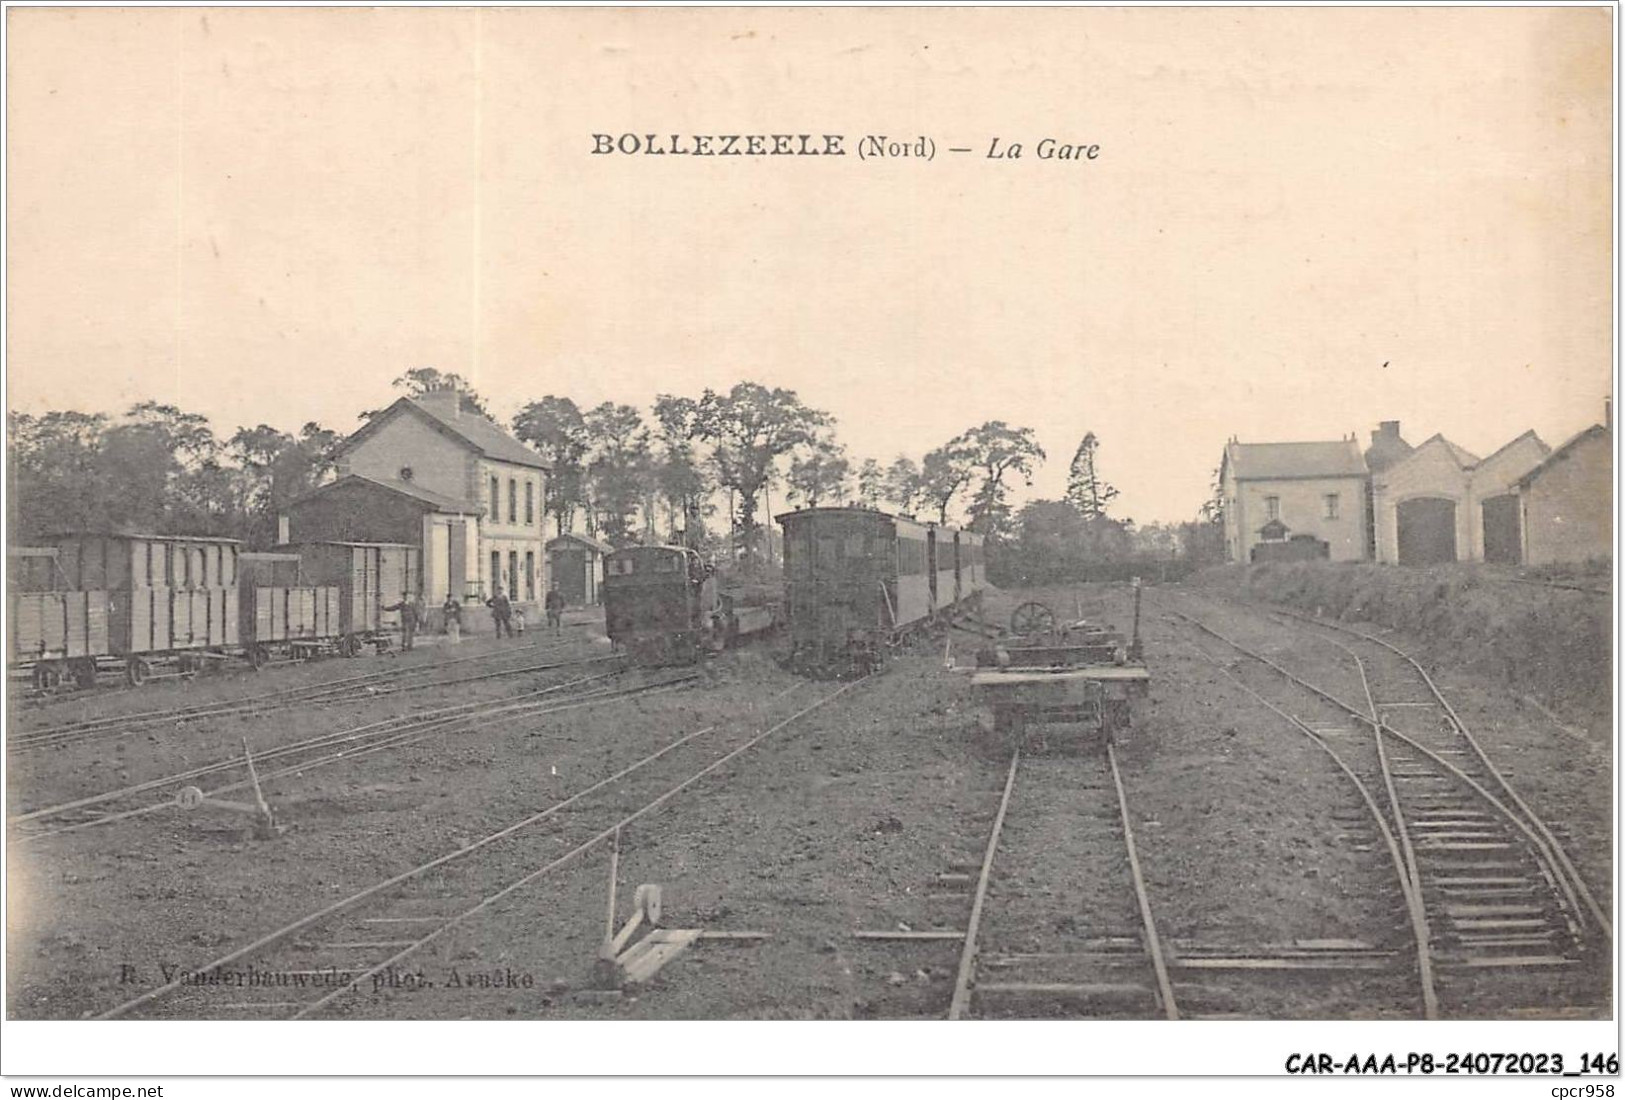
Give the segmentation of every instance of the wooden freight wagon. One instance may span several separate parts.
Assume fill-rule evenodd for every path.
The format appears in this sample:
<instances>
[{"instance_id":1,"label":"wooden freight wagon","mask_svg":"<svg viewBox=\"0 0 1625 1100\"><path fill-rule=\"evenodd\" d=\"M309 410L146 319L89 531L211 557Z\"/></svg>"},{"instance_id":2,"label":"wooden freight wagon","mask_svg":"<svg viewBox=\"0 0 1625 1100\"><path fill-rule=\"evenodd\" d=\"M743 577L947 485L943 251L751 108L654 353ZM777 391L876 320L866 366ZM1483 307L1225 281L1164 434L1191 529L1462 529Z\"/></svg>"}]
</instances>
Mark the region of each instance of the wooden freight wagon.
<instances>
[{"instance_id":1,"label":"wooden freight wagon","mask_svg":"<svg viewBox=\"0 0 1625 1100\"><path fill-rule=\"evenodd\" d=\"M302 559L297 553L242 553L239 558L239 582L240 634L247 658L258 669L278 654L305 659L338 647L344 636L340 611L340 589L335 585L304 585Z\"/></svg>"},{"instance_id":2,"label":"wooden freight wagon","mask_svg":"<svg viewBox=\"0 0 1625 1100\"><path fill-rule=\"evenodd\" d=\"M194 670L210 660L226 658L240 646L237 571L240 548L237 540L208 536L172 536L137 534L67 534L54 539L58 571L64 585L95 600L98 592L106 616L107 656L121 661L130 684L144 683L157 663L174 661L183 673Z\"/></svg>"},{"instance_id":3,"label":"wooden freight wagon","mask_svg":"<svg viewBox=\"0 0 1625 1100\"><path fill-rule=\"evenodd\" d=\"M57 563L57 550L53 547L14 547L7 550L7 591L36 593L60 591L69 588Z\"/></svg>"},{"instance_id":4,"label":"wooden freight wagon","mask_svg":"<svg viewBox=\"0 0 1625 1100\"><path fill-rule=\"evenodd\" d=\"M303 578L306 584L337 587L341 651L350 656L358 654L363 643L385 648L389 637L399 630L400 612L383 610L387 606L406 600L421 599L421 562L418 548L407 544L337 542L306 543L298 547Z\"/></svg>"},{"instance_id":5,"label":"wooden freight wagon","mask_svg":"<svg viewBox=\"0 0 1625 1100\"><path fill-rule=\"evenodd\" d=\"M68 592L11 592L8 601L9 662L12 668L29 670L35 689L51 690L70 677L82 688L94 685L99 657L109 656L107 593L102 591Z\"/></svg>"}]
</instances>

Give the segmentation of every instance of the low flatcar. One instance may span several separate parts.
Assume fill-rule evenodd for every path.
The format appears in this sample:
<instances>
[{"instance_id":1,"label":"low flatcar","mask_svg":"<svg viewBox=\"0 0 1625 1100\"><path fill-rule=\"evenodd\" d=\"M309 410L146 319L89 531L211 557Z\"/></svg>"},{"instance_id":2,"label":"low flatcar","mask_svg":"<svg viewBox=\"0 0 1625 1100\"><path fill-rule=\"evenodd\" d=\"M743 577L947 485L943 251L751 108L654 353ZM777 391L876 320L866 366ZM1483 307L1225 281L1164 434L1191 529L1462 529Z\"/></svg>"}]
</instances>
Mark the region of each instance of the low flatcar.
<instances>
[{"instance_id":1,"label":"low flatcar","mask_svg":"<svg viewBox=\"0 0 1625 1100\"><path fill-rule=\"evenodd\" d=\"M679 546L635 546L612 551L606 555L603 594L608 638L640 665L693 664L705 653L720 650L742 638L771 630L779 621L775 605L755 592L721 592L715 572L693 549Z\"/></svg>"},{"instance_id":2,"label":"low flatcar","mask_svg":"<svg viewBox=\"0 0 1625 1100\"><path fill-rule=\"evenodd\" d=\"M813 507L776 516L784 534L791 667L813 674L863 674L873 670L910 634L941 617L978 604L985 585L984 541L980 534L860 507Z\"/></svg>"}]
</instances>

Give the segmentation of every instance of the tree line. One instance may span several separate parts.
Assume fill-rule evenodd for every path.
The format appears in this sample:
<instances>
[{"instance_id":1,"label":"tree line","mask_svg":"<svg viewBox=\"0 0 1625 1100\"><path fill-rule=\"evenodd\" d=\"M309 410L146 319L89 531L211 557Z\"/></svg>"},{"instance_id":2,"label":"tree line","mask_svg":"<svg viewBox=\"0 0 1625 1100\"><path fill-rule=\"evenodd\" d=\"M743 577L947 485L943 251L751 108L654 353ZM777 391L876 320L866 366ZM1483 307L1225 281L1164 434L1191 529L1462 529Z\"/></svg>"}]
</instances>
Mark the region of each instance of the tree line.
<instances>
[{"instance_id":1,"label":"tree line","mask_svg":"<svg viewBox=\"0 0 1625 1100\"><path fill-rule=\"evenodd\" d=\"M239 538L253 545L268 545L275 539L277 511L327 478L333 469L332 452L343 436L312 421L293 435L264 424L241 428L225 439L216 435L204 416L151 400L134 404L121 417L56 410L37 416L14 412L8 413L8 516L14 544L24 545L56 533L100 530L208 534Z\"/></svg>"},{"instance_id":2,"label":"tree line","mask_svg":"<svg viewBox=\"0 0 1625 1100\"><path fill-rule=\"evenodd\" d=\"M1072 459L1065 500L1036 500L1015 511L1008 497L1017 484L1028 485L1047 456L1032 430L995 420L968 429L922 455L856 461L836 438L834 417L803 402L795 391L744 381L724 391L657 395L647 410L613 401L583 408L568 396L548 395L522 406L508 427L552 465L542 505L555 535L578 530L616 546L640 542L685 543L753 565L773 556L766 535L776 500L787 507L855 503L945 523L959 521L987 537L990 576L1006 583L1041 583L1083 577L1112 563L1204 558L1223 543L1216 495L1191 524L1139 526L1112 513L1118 490L1102 475L1099 438L1087 432ZM312 421L293 434L262 424L217 437L204 416L147 400L116 417L75 412L9 415L10 521L18 545L64 530L123 528L145 531L226 535L260 547L275 541L277 515L294 499L332 478L341 434ZM489 416L486 400L458 375L421 367L398 376L393 386L411 397L442 388L456 389L464 411Z\"/></svg>"}]
</instances>

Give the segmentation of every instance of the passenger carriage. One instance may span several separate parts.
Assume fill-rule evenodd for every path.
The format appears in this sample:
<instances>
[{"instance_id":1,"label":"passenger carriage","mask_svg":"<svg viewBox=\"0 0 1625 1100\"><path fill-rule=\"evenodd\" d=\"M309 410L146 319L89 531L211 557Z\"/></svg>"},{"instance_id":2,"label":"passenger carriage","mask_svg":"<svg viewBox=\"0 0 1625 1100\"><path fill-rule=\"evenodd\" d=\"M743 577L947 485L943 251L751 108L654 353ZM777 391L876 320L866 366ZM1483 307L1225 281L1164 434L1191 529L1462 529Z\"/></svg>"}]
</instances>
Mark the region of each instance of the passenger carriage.
<instances>
[{"instance_id":1,"label":"passenger carriage","mask_svg":"<svg viewBox=\"0 0 1625 1100\"><path fill-rule=\"evenodd\" d=\"M981 535L860 507L815 507L777 515L784 534L787 607L791 636L790 665L811 674L863 674L874 669L905 637L942 616L977 603L985 586Z\"/></svg>"}]
</instances>

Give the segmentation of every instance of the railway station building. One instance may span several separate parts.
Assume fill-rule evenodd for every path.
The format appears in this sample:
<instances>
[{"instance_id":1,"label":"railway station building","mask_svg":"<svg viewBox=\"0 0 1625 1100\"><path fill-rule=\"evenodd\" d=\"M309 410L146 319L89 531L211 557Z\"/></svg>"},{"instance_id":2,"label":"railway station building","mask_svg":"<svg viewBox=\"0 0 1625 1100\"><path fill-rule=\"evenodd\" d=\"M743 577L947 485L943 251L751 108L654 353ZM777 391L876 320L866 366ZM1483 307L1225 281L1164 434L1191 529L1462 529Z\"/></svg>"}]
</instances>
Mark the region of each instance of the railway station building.
<instances>
[{"instance_id":1,"label":"railway station building","mask_svg":"<svg viewBox=\"0 0 1625 1100\"><path fill-rule=\"evenodd\" d=\"M1260 546L1307 539L1323 542L1330 561L1357 561L1366 559L1367 537L1366 502L1367 468L1357 443L1352 436L1343 440L1248 444L1232 439L1226 446L1219 473L1223 493L1226 547L1230 560L1245 563L1258 559Z\"/></svg>"},{"instance_id":2,"label":"railway station building","mask_svg":"<svg viewBox=\"0 0 1625 1100\"><path fill-rule=\"evenodd\" d=\"M336 452L339 479L290 504L281 541L409 542L421 548L423 598L433 607L451 593L466 601L484 602L499 586L519 603L539 604L547 586L544 492L549 467L544 459L485 416L463 409L456 390L443 388L414 398L400 398L342 442Z\"/></svg>"},{"instance_id":3,"label":"railway station building","mask_svg":"<svg viewBox=\"0 0 1625 1100\"><path fill-rule=\"evenodd\" d=\"M1547 457L1551 450L1534 432L1529 430L1482 459L1439 434L1371 472L1371 490L1375 561L1416 566L1462 561L1517 565L1525 561L1518 482Z\"/></svg>"}]
</instances>

